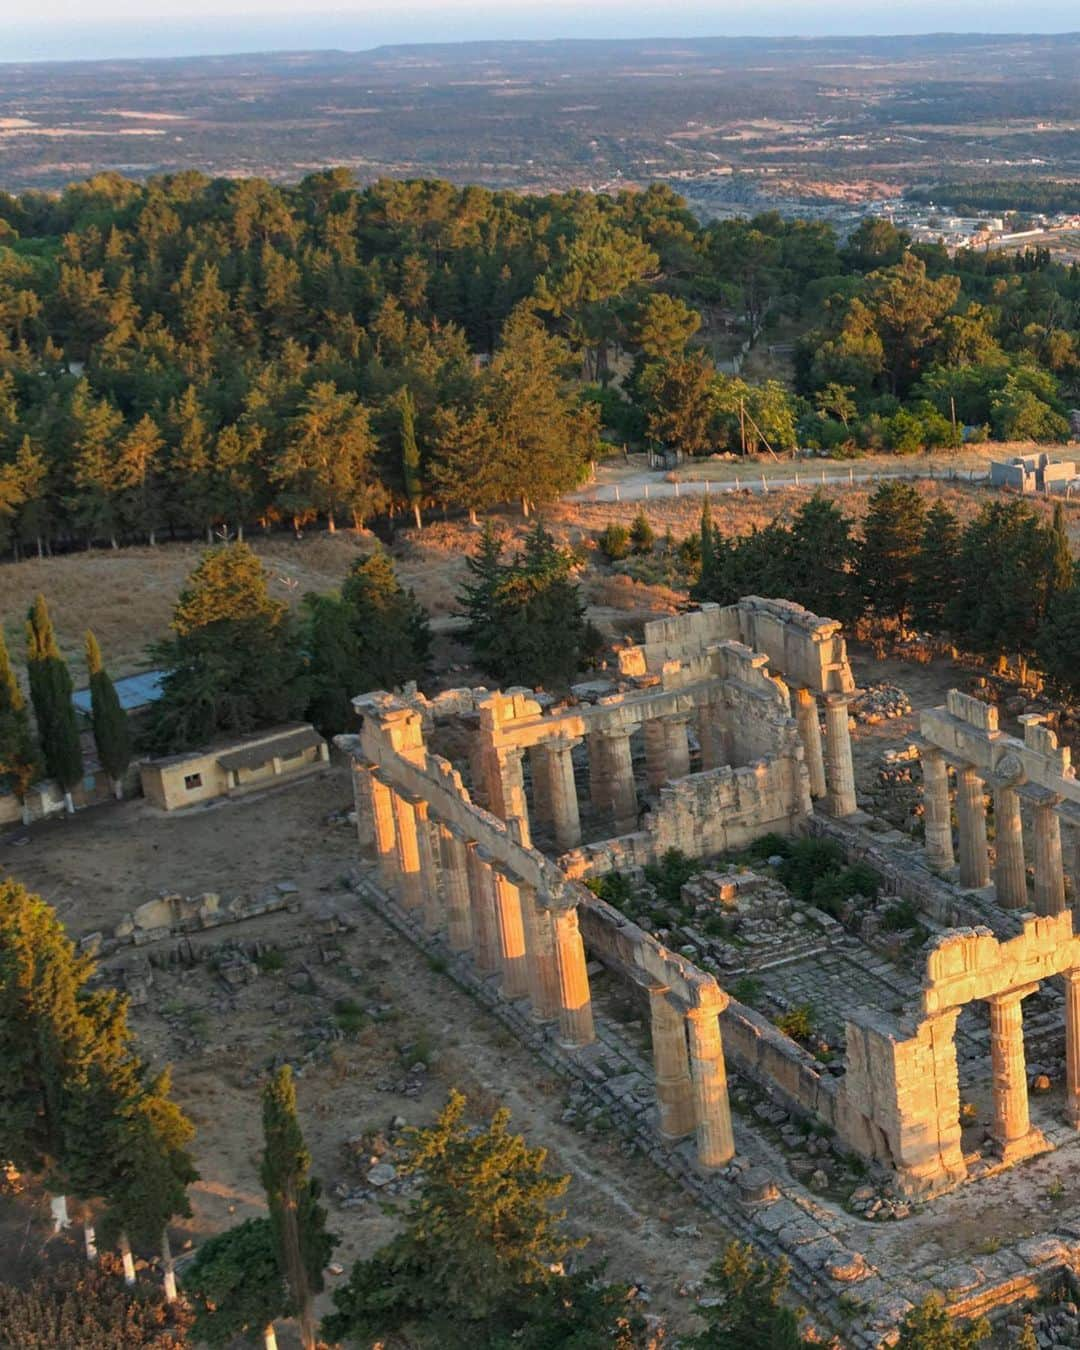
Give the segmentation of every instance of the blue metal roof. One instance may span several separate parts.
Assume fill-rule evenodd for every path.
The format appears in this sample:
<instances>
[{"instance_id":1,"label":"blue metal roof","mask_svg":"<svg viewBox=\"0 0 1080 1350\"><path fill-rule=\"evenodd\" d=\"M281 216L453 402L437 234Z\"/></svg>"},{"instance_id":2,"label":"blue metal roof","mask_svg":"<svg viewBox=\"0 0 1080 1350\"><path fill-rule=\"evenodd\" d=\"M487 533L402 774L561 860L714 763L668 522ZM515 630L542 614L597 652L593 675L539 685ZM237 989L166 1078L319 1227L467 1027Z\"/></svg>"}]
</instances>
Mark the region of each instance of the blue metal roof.
<instances>
[{"instance_id":1,"label":"blue metal roof","mask_svg":"<svg viewBox=\"0 0 1080 1350\"><path fill-rule=\"evenodd\" d=\"M116 680L114 686L122 708L126 711L141 708L158 700L161 696L161 683L167 671L158 670L146 672ZM89 717L91 710L91 696L88 688L74 692L72 701L78 710Z\"/></svg>"}]
</instances>

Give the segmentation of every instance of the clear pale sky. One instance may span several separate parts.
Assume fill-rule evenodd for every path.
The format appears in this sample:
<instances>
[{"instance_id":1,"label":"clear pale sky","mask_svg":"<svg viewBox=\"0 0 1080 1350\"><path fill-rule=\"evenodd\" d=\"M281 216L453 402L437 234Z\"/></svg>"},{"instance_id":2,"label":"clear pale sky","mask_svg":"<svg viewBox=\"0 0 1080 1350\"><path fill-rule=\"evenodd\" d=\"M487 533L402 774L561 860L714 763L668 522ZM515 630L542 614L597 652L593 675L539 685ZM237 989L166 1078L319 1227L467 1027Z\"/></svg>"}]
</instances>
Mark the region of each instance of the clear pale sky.
<instances>
[{"instance_id":1,"label":"clear pale sky","mask_svg":"<svg viewBox=\"0 0 1080 1350\"><path fill-rule=\"evenodd\" d=\"M1054 32L1080 29L1080 7L1065 0L1037 0L1023 6L999 0L904 0L874 5L858 0L722 0L708 7L695 0L580 0L572 5L563 0L380 0L340 0L336 5L300 0L6 0L0 0L0 61L184 55L289 49L363 49L387 43L529 38L680 37L726 34L805 35L935 32Z\"/></svg>"}]
</instances>

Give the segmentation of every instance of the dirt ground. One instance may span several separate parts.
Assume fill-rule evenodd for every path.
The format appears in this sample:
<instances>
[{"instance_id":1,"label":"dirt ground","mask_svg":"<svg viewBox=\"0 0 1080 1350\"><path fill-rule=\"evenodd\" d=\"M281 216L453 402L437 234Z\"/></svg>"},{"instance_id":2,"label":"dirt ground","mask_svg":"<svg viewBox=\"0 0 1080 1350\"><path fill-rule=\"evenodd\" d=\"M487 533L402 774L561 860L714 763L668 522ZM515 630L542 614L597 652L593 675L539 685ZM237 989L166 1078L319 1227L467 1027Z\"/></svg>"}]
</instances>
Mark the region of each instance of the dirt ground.
<instances>
[{"instance_id":1,"label":"dirt ground","mask_svg":"<svg viewBox=\"0 0 1080 1350\"><path fill-rule=\"evenodd\" d=\"M342 1210L333 1194L337 1184L360 1185L368 1168L350 1163L344 1142L371 1131L393 1138L395 1116L415 1125L432 1120L451 1087L461 1087L480 1116L505 1103L530 1143L548 1148L552 1167L573 1177L566 1201L572 1231L594 1235L587 1255L608 1261L611 1278L643 1282L651 1295L650 1310L665 1317L674 1332L694 1326L693 1299L677 1292L688 1281L699 1281L726 1239L715 1223L646 1161L623 1152L618 1138L585 1136L563 1121L564 1089L506 1032L341 885L358 858L354 832L341 815L350 805L347 773L335 767L324 776L267 794L167 818L139 800L20 830L0 840L0 872L14 876L55 905L73 936L110 929L127 910L162 891L219 892L223 901L286 880L296 883L304 906L297 916L282 912L204 935L212 943L260 940L282 947L284 967L230 992L209 964L156 973L149 1003L131 1012L141 1051L156 1065L172 1062L176 1097L198 1126L195 1154L202 1179L192 1189L194 1216L173 1234L177 1250L263 1209L258 1173L260 1080L272 1065L286 1058L298 1070L298 1104L316 1170L329 1194L332 1226L342 1239L334 1259L345 1269L390 1236L396 1221L373 1202ZM27 1197L0 1215L0 1258L6 1267L45 1237L41 1207L32 1218ZM339 912L352 929L332 941L339 953L323 964L312 934L326 910ZM342 1003L363 1010L355 1037L326 1040ZM148 949L123 948L118 963L137 964ZM678 1236L675 1228L695 1226L701 1236ZM296 990L306 968L313 978L306 990Z\"/></svg>"}]
</instances>

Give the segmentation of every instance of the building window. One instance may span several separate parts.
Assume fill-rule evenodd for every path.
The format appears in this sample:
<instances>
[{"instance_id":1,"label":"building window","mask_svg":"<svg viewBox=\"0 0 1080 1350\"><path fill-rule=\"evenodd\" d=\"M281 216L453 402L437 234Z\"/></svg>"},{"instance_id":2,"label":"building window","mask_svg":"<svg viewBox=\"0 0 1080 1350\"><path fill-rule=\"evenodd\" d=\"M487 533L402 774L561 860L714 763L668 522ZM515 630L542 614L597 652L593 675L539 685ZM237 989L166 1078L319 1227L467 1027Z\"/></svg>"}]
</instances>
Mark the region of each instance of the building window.
<instances>
[{"instance_id":1,"label":"building window","mask_svg":"<svg viewBox=\"0 0 1080 1350\"><path fill-rule=\"evenodd\" d=\"M202 777L200 773L193 773L195 774L186 775L184 779L184 785L186 790L194 790L202 786Z\"/></svg>"}]
</instances>

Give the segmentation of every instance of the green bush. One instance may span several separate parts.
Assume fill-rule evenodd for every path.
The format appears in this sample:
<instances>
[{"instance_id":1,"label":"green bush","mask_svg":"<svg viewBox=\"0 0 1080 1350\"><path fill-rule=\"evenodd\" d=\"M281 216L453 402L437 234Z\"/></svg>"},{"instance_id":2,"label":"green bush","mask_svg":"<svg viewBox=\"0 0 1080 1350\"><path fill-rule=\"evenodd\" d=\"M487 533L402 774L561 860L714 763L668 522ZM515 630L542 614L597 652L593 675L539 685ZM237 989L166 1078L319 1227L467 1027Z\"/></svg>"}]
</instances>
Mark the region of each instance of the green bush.
<instances>
[{"instance_id":1,"label":"green bush","mask_svg":"<svg viewBox=\"0 0 1080 1350\"><path fill-rule=\"evenodd\" d=\"M625 909L633 905L635 898L633 889L628 877L617 871L599 877L595 877L586 881L587 888L600 899L621 910Z\"/></svg>"},{"instance_id":2,"label":"green bush","mask_svg":"<svg viewBox=\"0 0 1080 1350\"><path fill-rule=\"evenodd\" d=\"M807 838L790 845L790 853L778 870L779 879L798 899L838 918L845 902L855 895L873 896L881 884L879 875L864 863L845 866L844 854L840 845L829 839Z\"/></svg>"},{"instance_id":3,"label":"green bush","mask_svg":"<svg viewBox=\"0 0 1080 1350\"><path fill-rule=\"evenodd\" d=\"M778 1017L775 1023L777 1029L794 1040L802 1042L808 1041L814 1035L814 1016L812 1007L806 1003L792 1008Z\"/></svg>"},{"instance_id":4,"label":"green bush","mask_svg":"<svg viewBox=\"0 0 1080 1350\"><path fill-rule=\"evenodd\" d=\"M660 898L669 905L679 905L681 898L681 887L702 869L702 863L685 855L680 849L670 849L663 856L659 864L648 864L644 870L646 878L655 888Z\"/></svg>"},{"instance_id":5,"label":"green bush","mask_svg":"<svg viewBox=\"0 0 1080 1350\"><path fill-rule=\"evenodd\" d=\"M599 536L599 547L601 551L609 561L618 561L626 558L630 551L630 535L626 527L617 523L610 523Z\"/></svg>"},{"instance_id":6,"label":"green bush","mask_svg":"<svg viewBox=\"0 0 1080 1350\"><path fill-rule=\"evenodd\" d=\"M655 542L655 534L643 510L640 510L632 523L629 536L632 550L635 554L649 554L654 550Z\"/></svg>"}]
</instances>

